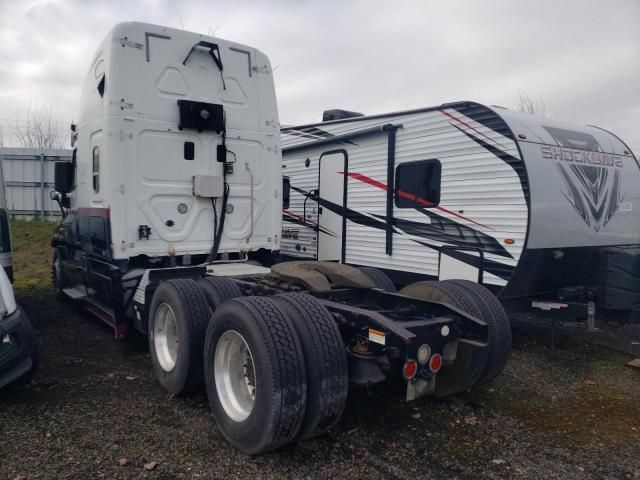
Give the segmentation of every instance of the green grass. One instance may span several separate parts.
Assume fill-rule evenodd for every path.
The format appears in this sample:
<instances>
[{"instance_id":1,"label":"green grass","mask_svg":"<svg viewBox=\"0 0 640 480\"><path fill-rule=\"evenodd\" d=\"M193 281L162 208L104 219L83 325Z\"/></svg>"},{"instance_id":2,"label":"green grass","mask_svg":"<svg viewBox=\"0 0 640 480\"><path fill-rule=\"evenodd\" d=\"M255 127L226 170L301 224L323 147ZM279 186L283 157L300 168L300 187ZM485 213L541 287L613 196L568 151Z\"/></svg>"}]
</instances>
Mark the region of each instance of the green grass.
<instances>
[{"instance_id":1,"label":"green grass","mask_svg":"<svg viewBox=\"0 0 640 480\"><path fill-rule=\"evenodd\" d=\"M607 369L618 368L619 366L619 362L611 360L606 359L602 359L595 362L595 364L598 368Z\"/></svg>"},{"instance_id":2,"label":"green grass","mask_svg":"<svg viewBox=\"0 0 640 480\"><path fill-rule=\"evenodd\" d=\"M12 220L10 224L12 233L14 284L14 288L17 296L29 296L36 290L50 287L51 281L52 249L50 245L52 234L56 225L49 222L34 220L30 221L22 220Z\"/></svg>"}]
</instances>

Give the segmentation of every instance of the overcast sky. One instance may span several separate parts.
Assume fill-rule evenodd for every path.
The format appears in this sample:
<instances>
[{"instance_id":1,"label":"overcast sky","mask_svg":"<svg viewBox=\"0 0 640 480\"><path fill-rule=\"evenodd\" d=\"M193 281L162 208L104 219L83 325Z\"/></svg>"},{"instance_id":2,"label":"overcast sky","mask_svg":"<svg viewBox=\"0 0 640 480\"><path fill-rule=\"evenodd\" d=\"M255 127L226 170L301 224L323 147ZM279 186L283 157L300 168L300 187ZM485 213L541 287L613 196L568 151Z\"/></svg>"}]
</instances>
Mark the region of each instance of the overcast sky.
<instances>
[{"instance_id":1,"label":"overcast sky","mask_svg":"<svg viewBox=\"0 0 640 480\"><path fill-rule=\"evenodd\" d=\"M65 130L77 111L81 85L96 46L115 23L125 20L140 20L202 33L215 32L216 36L257 47L268 55L274 68L281 123L292 124L320 121L323 109L342 108L371 113L435 105L456 100L471 100L514 108L519 90L527 93L533 100L543 100L548 114L558 119L597 125L615 132L640 155L640 0L586 0L380 1L293 1L245 1L81 0L0 0L0 125L4 129L5 144L11 143L11 126L23 119L29 103L54 110Z\"/></svg>"}]
</instances>

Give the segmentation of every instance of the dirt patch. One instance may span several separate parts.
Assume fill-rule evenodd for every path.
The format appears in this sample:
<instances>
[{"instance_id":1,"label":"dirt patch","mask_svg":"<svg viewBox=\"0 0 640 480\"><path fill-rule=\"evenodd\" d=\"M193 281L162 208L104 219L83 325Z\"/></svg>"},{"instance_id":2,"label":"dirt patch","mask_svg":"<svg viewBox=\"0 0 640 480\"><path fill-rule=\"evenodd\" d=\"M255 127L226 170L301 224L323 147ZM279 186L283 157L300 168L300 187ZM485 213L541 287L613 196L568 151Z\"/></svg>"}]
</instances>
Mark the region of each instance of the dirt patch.
<instances>
[{"instance_id":1,"label":"dirt patch","mask_svg":"<svg viewBox=\"0 0 640 480\"><path fill-rule=\"evenodd\" d=\"M40 370L31 386L0 392L0 479L27 475L34 479L69 478L257 478L264 479L299 478L411 478L583 478L640 479L640 372L624 367L631 356L572 337L559 337L553 350L548 330L515 327L513 356L504 373L495 381L448 400L424 399L405 404L398 386L384 384L375 388L351 390L344 418L329 435L256 458L245 457L229 446L213 422L203 392L180 398L168 398L157 384L152 371L145 338L135 335L116 341L110 329L72 304L57 302L50 287L50 224L13 225L17 296L40 332L42 359Z\"/></svg>"}]
</instances>

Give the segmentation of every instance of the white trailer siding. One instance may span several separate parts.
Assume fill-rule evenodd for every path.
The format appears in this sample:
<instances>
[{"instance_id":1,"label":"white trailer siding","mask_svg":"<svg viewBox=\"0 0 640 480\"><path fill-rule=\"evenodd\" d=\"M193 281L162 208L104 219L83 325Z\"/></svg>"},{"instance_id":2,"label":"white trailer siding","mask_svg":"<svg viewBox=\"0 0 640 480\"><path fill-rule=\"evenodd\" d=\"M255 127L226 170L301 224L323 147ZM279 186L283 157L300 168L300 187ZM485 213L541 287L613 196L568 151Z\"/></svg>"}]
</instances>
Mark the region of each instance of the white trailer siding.
<instances>
[{"instance_id":1,"label":"white trailer siding","mask_svg":"<svg viewBox=\"0 0 640 480\"><path fill-rule=\"evenodd\" d=\"M456 125L505 153L519 160L518 147L513 140L463 115L454 109L444 108L372 119L355 119L349 122L330 122L317 127L316 138L323 138L320 130L332 135L340 135L386 124L402 125L397 131L395 151L395 166L421 160L438 159L441 164L441 196L439 206L429 209L435 217L444 218L450 225L460 225L492 239L503 251L499 254L484 251L485 260L497 262L511 270L516 265L525 243L528 217L527 201L518 175L513 168L460 130ZM431 219L418 209L393 207L393 215L397 222L393 239L392 255L386 255L384 230L380 228L385 223L388 147L386 134L377 134L342 142L338 142L287 153L287 148L314 140L284 131L283 139L285 174L292 178L292 186L308 192L317 187L318 159L323 152L342 147L348 152L347 208L369 217L374 226L352 221L347 221L345 262L438 277L439 273L439 248L450 243L427 234L413 234L402 227L402 221L430 225ZM283 252L315 259L316 243L313 228L299 227L299 238L283 240ZM291 199L290 214L301 216L304 197L294 189ZM484 282L504 286L506 280L485 271ZM313 211L317 202L307 200L307 214L311 211L310 221L318 221ZM308 128L309 135L314 135L313 128ZM309 167L304 166L307 157L310 162ZM304 256L299 252L306 249Z\"/></svg>"},{"instance_id":2,"label":"white trailer siding","mask_svg":"<svg viewBox=\"0 0 640 480\"><path fill-rule=\"evenodd\" d=\"M319 188L313 180L319 158L325 151L342 147L349 156L346 206L328 204L320 185L320 195L307 201L312 207L319 204L345 214L343 262L383 268L401 284L423 278L466 278L504 289L495 289L504 301L531 298L596 298L599 307L618 312L627 311L638 299L619 292L635 292L640 270L624 265L640 254L640 167L630 150L616 135L596 127L575 125L465 101L427 109L352 118L282 129L284 160L293 190L292 207L289 213L290 230L299 229L298 240L290 239L282 248L285 255L314 257L318 242L312 225L294 225L304 193ZM411 177L406 185L433 197L432 204L392 183L398 176L398 168L423 160L406 170L421 180L411 187ZM397 205L398 199L409 199L403 209ZM439 198L431 182L439 181ZM314 218L322 228L322 214ZM395 144L389 131L396 129Z\"/></svg>"}]
</instances>

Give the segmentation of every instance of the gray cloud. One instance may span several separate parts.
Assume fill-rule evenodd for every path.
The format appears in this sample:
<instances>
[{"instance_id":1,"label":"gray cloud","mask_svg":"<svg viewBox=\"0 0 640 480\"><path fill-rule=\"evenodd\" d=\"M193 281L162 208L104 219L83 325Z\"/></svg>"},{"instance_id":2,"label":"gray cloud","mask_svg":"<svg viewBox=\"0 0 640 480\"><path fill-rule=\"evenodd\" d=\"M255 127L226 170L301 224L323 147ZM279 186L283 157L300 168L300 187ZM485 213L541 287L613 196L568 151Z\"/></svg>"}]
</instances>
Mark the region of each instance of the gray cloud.
<instances>
[{"instance_id":1,"label":"gray cloud","mask_svg":"<svg viewBox=\"0 0 640 480\"><path fill-rule=\"evenodd\" d=\"M635 152L640 154L640 89L636 86L640 75L640 4L637 0L587 1L516 0L454 1L287 1L208 1L174 2L164 1L0 0L0 126L25 113L29 101L54 108L66 127L77 109L81 84L95 47L115 22L126 20L141 20L206 33L214 30L218 36L257 47L268 54L274 67L281 121L287 124L318 121L324 109L338 107L372 113L424 106L465 99L512 107L519 89L545 102L548 112L557 118L610 129L627 141Z\"/></svg>"}]
</instances>

